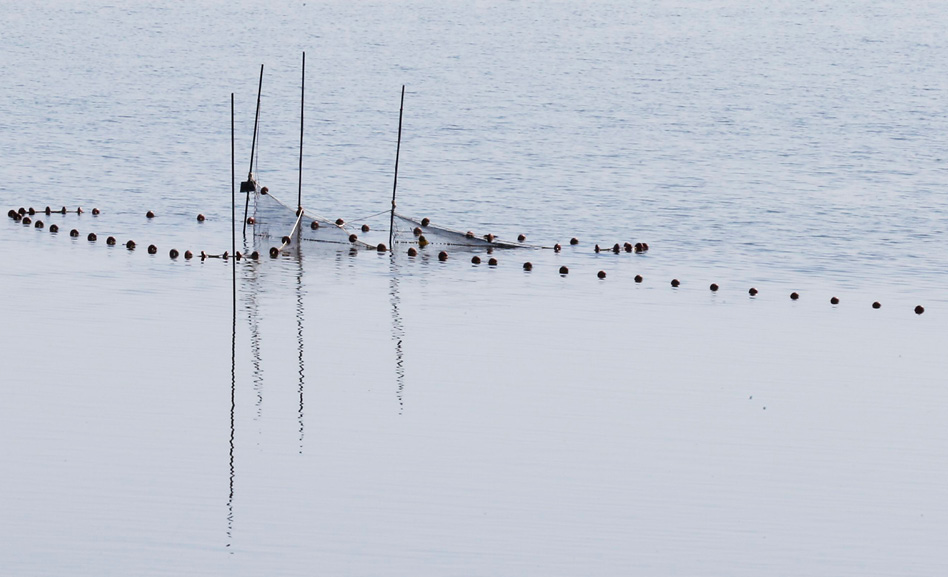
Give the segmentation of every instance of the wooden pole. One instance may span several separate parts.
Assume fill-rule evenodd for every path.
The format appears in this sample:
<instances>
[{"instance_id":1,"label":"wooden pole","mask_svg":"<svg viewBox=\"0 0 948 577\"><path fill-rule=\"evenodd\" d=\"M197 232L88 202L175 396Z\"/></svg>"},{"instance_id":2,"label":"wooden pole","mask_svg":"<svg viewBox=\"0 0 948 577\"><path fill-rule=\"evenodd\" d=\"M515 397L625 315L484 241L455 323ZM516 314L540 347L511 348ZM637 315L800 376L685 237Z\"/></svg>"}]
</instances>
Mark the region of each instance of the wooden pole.
<instances>
[{"instance_id":1,"label":"wooden pole","mask_svg":"<svg viewBox=\"0 0 948 577\"><path fill-rule=\"evenodd\" d=\"M298 201L298 211L302 211L301 195L302 193L302 175L303 153L304 102L305 92L305 50L302 56L301 104L301 115L300 138L299 172ZM297 212L298 217L301 212Z\"/></svg>"},{"instance_id":2,"label":"wooden pole","mask_svg":"<svg viewBox=\"0 0 948 577\"><path fill-rule=\"evenodd\" d=\"M233 282L233 301L234 311L236 315L236 231L235 227L236 209L236 187L235 164L235 155L234 100L234 92L231 95L231 128L232 178L232 245L231 258L233 258L232 272Z\"/></svg>"},{"instance_id":3,"label":"wooden pole","mask_svg":"<svg viewBox=\"0 0 948 577\"><path fill-rule=\"evenodd\" d=\"M399 117L397 145L395 167L394 173L393 190L391 206L389 244L390 250L394 251L393 243L394 225L394 213L396 205L396 195L397 183L398 167L400 151L400 145L402 126L403 110L405 87L403 84L401 94L401 99Z\"/></svg>"},{"instance_id":4,"label":"wooden pole","mask_svg":"<svg viewBox=\"0 0 948 577\"><path fill-rule=\"evenodd\" d=\"M261 64L260 76L258 86L258 96L257 100L255 118L252 141L252 146L250 160L250 166L248 174L248 182L253 174L253 168L255 152L255 146L258 130L258 125L262 88L262 84L264 65ZM246 228L249 209L249 202L250 194L248 190L245 206L245 214L243 220L243 234L246 238Z\"/></svg>"}]
</instances>

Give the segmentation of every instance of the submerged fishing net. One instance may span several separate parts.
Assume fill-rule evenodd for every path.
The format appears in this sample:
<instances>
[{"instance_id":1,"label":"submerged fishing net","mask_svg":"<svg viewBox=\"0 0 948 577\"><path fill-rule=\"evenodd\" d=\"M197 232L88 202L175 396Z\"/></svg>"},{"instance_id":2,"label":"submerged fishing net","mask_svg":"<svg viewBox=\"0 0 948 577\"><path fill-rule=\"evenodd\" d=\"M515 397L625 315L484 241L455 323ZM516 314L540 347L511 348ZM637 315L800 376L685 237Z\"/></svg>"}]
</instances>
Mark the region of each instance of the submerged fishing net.
<instances>
[{"instance_id":1,"label":"submerged fishing net","mask_svg":"<svg viewBox=\"0 0 948 577\"><path fill-rule=\"evenodd\" d=\"M262 189L257 188L254 194L253 225L255 236L273 239L285 245L296 243L304 244L309 242L335 244L341 247L368 248L376 249L376 245L365 243L343 220L332 220L312 213L304 207L302 216L297 214L297 209L288 205ZM285 242L286 236L290 239L289 243Z\"/></svg>"},{"instance_id":2,"label":"submerged fishing net","mask_svg":"<svg viewBox=\"0 0 948 577\"><path fill-rule=\"evenodd\" d=\"M483 248L542 248L520 241L513 241L501 239L491 233L481 234L470 231L462 231L435 224L428 218L415 218L400 214L396 212L394 222L394 243L408 243L424 246L430 244L436 246Z\"/></svg>"}]
</instances>

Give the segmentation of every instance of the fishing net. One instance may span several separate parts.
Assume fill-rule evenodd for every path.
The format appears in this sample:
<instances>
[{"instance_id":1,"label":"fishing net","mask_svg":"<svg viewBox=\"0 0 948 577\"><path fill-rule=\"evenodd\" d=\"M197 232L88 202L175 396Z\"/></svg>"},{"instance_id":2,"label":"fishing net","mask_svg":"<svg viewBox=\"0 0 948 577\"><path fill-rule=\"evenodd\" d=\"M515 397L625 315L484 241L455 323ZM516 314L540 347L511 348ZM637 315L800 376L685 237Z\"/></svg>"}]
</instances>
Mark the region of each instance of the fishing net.
<instances>
[{"instance_id":1,"label":"fishing net","mask_svg":"<svg viewBox=\"0 0 948 577\"><path fill-rule=\"evenodd\" d=\"M370 244L358 238L358 234L352 230L342 219L334 220L322 217L304 208L301 215L297 215L297 209L283 202L264 189L257 188L254 193L253 225L254 235L259 238L268 238L288 246L295 243L324 243L342 248L376 248L375 244Z\"/></svg>"},{"instance_id":2,"label":"fishing net","mask_svg":"<svg viewBox=\"0 0 948 577\"><path fill-rule=\"evenodd\" d=\"M454 229L434 223L428 218L416 218L400 214L396 212L394 222L394 243L416 244L422 246L430 245L452 247L489 248L541 248L540 246L528 244L522 241L516 241L504 240L490 233L482 234L471 231L463 231Z\"/></svg>"}]
</instances>

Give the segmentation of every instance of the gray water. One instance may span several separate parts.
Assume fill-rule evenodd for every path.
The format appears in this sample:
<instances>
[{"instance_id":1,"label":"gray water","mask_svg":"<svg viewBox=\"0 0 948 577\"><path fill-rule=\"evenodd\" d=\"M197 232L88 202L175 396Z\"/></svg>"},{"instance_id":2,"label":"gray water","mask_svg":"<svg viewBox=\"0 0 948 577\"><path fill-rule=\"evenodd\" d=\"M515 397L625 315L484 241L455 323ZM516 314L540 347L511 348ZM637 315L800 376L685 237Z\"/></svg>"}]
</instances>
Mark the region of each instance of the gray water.
<instances>
[{"instance_id":1,"label":"gray water","mask_svg":"<svg viewBox=\"0 0 948 577\"><path fill-rule=\"evenodd\" d=\"M278 6L242 1L156 7L143 3L7 3L0 12L0 197L9 208L83 206L86 214L38 215L57 234L5 220L0 229L3 251L0 434L0 573L7 575L944 575L948 526L945 360L946 208L948 16L939 2L466 3L310 2ZM351 221L389 208L401 86L407 85L398 190L398 210L457 228L564 245L564 250L495 251L499 266L471 265L471 251L452 250L447 263L433 257L314 247L239 265L234 313L231 261L168 259L169 248L217 254L230 249L230 92L235 93L237 178L247 173L259 66L265 64L257 177L281 198L293 200L298 182L300 52L307 52L303 193L306 208ZM647 254L594 253L592 245L648 241ZM139 242L135 252L103 243L107 235ZM385 239L385 215L368 219L376 239ZM274 244L250 237L236 241L244 251Z\"/></svg>"}]
</instances>

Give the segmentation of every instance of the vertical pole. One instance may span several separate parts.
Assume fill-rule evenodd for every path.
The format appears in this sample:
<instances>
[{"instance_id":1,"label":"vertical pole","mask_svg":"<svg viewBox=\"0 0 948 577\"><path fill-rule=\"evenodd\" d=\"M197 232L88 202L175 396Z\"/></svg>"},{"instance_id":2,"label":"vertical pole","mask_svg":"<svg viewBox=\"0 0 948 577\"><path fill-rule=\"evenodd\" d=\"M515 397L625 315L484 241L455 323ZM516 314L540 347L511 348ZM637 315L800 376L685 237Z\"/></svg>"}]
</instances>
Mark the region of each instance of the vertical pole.
<instances>
[{"instance_id":1,"label":"vertical pole","mask_svg":"<svg viewBox=\"0 0 948 577\"><path fill-rule=\"evenodd\" d=\"M233 286L233 301L234 313L236 314L236 234L235 226L236 206L235 148L234 109L234 92L231 95L231 131L232 181L232 247L231 258L233 258L232 268Z\"/></svg>"},{"instance_id":2,"label":"vertical pole","mask_svg":"<svg viewBox=\"0 0 948 577\"><path fill-rule=\"evenodd\" d=\"M305 86L305 50L302 56L302 69L301 92L301 115L300 138L299 172L298 201L298 211L302 211L301 195L302 187L302 175L303 153L303 130ZM298 217L301 212L297 212Z\"/></svg>"},{"instance_id":3,"label":"vertical pole","mask_svg":"<svg viewBox=\"0 0 948 577\"><path fill-rule=\"evenodd\" d=\"M261 64L260 76L258 86L258 94L255 117L252 141L252 146L250 160L250 166L248 174L248 182L253 172L253 168L255 152L255 147L258 130L258 125L262 88L262 84L264 65ZM250 191L247 191L245 207L245 214L243 220L243 231L244 239L246 236L246 228L249 209L249 205Z\"/></svg>"},{"instance_id":4,"label":"vertical pole","mask_svg":"<svg viewBox=\"0 0 948 577\"><path fill-rule=\"evenodd\" d=\"M394 213L396 205L395 199L396 195L398 168L401 135L405 87L403 84L401 94L401 99L399 117L398 134L396 156L394 176L392 200L391 205L389 245L390 250L394 251L393 243L394 225Z\"/></svg>"}]
</instances>

